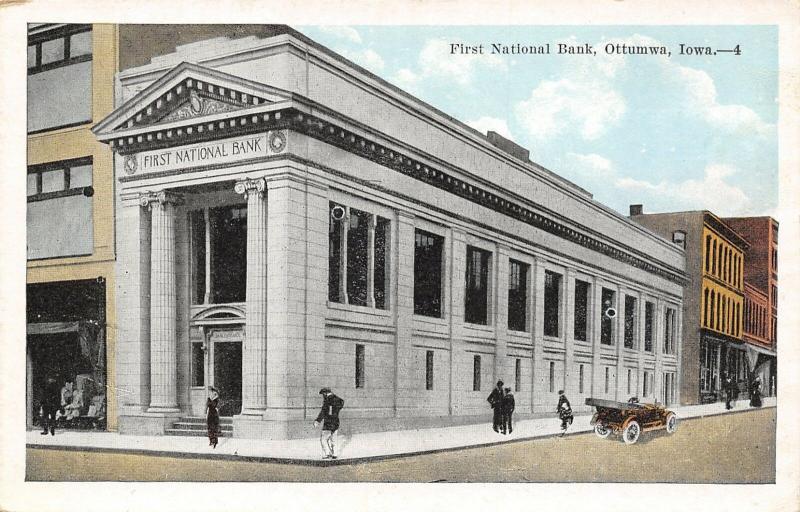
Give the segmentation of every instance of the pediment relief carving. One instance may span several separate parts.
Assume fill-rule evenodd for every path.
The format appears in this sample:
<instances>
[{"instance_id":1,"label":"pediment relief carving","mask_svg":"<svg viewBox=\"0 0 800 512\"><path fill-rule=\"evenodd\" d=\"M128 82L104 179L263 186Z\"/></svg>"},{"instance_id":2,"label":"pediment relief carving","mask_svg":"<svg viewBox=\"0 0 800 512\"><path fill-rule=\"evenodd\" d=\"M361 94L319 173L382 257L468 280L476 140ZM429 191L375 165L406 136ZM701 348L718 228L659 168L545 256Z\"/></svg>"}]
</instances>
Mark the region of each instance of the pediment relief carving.
<instances>
[{"instance_id":1,"label":"pediment relief carving","mask_svg":"<svg viewBox=\"0 0 800 512\"><path fill-rule=\"evenodd\" d=\"M196 79L188 78L166 92L138 112L116 127L116 129L142 127L238 110L271 102L264 98L226 87L213 84Z\"/></svg>"}]
</instances>

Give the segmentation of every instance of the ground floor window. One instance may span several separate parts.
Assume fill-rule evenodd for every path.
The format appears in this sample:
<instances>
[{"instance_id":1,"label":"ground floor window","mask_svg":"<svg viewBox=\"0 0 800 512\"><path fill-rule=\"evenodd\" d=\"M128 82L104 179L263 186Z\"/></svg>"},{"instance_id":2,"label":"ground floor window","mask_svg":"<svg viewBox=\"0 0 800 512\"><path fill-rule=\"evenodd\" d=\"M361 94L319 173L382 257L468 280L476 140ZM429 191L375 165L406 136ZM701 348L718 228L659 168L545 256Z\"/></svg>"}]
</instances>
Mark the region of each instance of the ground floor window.
<instances>
[{"instance_id":1,"label":"ground floor window","mask_svg":"<svg viewBox=\"0 0 800 512\"><path fill-rule=\"evenodd\" d=\"M709 343L705 341L701 341L700 364L700 390L704 392L712 392L718 389L718 359L717 346Z\"/></svg>"},{"instance_id":2,"label":"ground floor window","mask_svg":"<svg viewBox=\"0 0 800 512\"><path fill-rule=\"evenodd\" d=\"M57 428L91 428L104 429L106 425L106 351L105 328L105 281L101 278L95 280L29 285L27 292L27 421L29 426L42 426L43 405L52 404Z\"/></svg>"}]
</instances>

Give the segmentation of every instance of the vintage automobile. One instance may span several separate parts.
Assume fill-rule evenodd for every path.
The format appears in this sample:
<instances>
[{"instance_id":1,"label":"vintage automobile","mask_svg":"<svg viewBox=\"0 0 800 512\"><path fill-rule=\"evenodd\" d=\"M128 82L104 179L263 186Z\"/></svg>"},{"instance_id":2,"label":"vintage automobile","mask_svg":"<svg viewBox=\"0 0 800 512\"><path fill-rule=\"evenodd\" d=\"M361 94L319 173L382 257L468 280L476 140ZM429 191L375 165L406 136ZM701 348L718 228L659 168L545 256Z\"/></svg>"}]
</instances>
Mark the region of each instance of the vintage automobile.
<instances>
[{"instance_id":1,"label":"vintage automobile","mask_svg":"<svg viewBox=\"0 0 800 512\"><path fill-rule=\"evenodd\" d=\"M619 402L610 400L587 398L585 404L596 407L596 412L592 418L591 423L597 436L607 438L611 433L620 434L626 444L635 444L642 432L664 429L670 434L674 433L677 427L677 417L675 413L666 409L661 403L640 403L638 399L634 397L627 402Z\"/></svg>"}]
</instances>

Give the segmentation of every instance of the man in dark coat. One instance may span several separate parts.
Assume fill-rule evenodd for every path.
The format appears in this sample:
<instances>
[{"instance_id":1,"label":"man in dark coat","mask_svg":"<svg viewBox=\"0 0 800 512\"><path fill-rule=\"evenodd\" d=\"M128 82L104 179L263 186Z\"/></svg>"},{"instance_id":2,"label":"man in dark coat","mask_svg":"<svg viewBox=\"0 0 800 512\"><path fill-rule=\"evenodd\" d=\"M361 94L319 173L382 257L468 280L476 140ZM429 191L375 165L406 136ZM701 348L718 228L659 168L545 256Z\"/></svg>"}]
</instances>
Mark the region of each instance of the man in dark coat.
<instances>
[{"instance_id":1,"label":"man in dark coat","mask_svg":"<svg viewBox=\"0 0 800 512\"><path fill-rule=\"evenodd\" d=\"M502 400L503 420L502 430L504 434L510 434L513 430L512 417L515 407L515 400L510 387L505 387L505 393Z\"/></svg>"},{"instance_id":2,"label":"man in dark coat","mask_svg":"<svg viewBox=\"0 0 800 512\"><path fill-rule=\"evenodd\" d=\"M503 395L503 381L499 380L487 400L490 404L493 410L493 430L499 433L503 420L503 409L502 405Z\"/></svg>"},{"instance_id":3,"label":"man in dark coat","mask_svg":"<svg viewBox=\"0 0 800 512\"><path fill-rule=\"evenodd\" d=\"M564 436L569 425L571 425L574 419L570 403L565 395L563 390L558 390L559 398L557 406L557 412L561 420L562 437Z\"/></svg>"},{"instance_id":4,"label":"man in dark coat","mask_svg":"<svg viewBox=\"0 0 800 512\"><path fill-rule=\"evenodd\" d=\"M42 426L43 430L40 435L47 435L48 429L52 436L55 432L56 413L60 407L60 388L53 377L48 377L43 390L42 403Z\"/></svg>"},{"instance_id":5,"label":"man in dark coat","mask_svg":"<svg viewBox=\"0 0 800 512\"><path fill-rule=\"evenodd\" d=\"M733 408L732 402L736 400L738 393L738 386L736 382L730 375L726 375L724 383L725 388L726 400L726 410L729 410Z\"/></svg>"},{"instance_id":6,"label":"man in dark coat","mask_svg":"<svg viewBox=\"0 0 800 512\"><path fill-rule=\"evenodd\" d=\"M339 413L344 404L344 400L333 394L330 388L324 387L319 392L323 397L323 403L319 414L313 424L316 429L322 422L322 427L320 441L323 453L323 459L336 459L334 448L334 436L339 427Z\"/></svg>"}]
</instances>

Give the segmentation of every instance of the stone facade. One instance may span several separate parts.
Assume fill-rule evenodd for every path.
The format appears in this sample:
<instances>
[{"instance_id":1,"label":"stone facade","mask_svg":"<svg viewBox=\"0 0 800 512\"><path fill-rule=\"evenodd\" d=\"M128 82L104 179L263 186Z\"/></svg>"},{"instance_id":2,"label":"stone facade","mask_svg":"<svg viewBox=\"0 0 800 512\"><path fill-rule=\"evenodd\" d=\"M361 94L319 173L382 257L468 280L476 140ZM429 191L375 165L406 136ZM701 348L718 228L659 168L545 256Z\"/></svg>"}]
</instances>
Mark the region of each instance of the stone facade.
<instances>
[{"instance_id":1,"label":"stone facade","mask_svg":"<svg viewBox=\"0 0 800 512\"><path fill-rule=\"evenodd\" d=\"M309 436L320 404L318 390L326 385L344 399L343 429L352 432L486 420L490 413L485 399L498 378L514 389L519 414L548 413L554 409L558 390L564 388L578 411L588 396L625 400L632 395L677 403L685 261L683 251L593 200L587 192L535 164L502 151L483 136L328 51L286 34L270 38L192 44L119 76L117 110L95 127L95 135L114 149L119 186L118 373L126 388L119 425L122 432L161 432L175 415L202 415L206 386L239 379L241 397L233 416L235 436L283 438ZM205 235L209 237L209 207L246 207L246 265L230 272L246 272L243 300L228 302L202 299L198 283L212 280L213 255L199 250L200 211L206 211ZM416 233L422 232L440 242L439 264L427 269L439 278L435 312L419 313ZM513 282L526 296L510 311L511 263L526 270ZM241 369L231 369L220 354L241 342ZM181 197L162 210L143 208L141 198ZM468 322L466 305L477 292L481 320ZM509 316L524 317L524 329L509 329ZM229 107L207 111L205 101L225 102ZM169 267L175 279L157 277Z\"/></svg>"}]
</instances>

